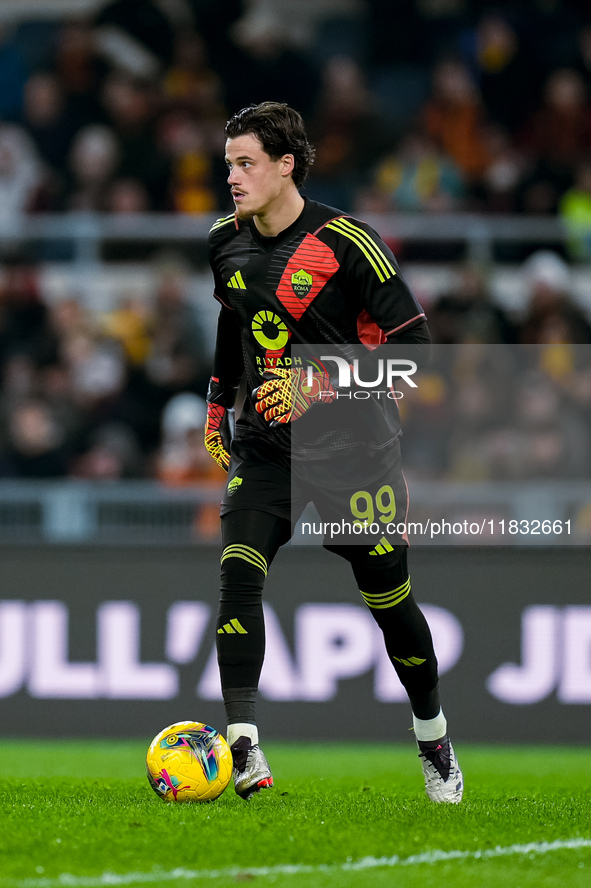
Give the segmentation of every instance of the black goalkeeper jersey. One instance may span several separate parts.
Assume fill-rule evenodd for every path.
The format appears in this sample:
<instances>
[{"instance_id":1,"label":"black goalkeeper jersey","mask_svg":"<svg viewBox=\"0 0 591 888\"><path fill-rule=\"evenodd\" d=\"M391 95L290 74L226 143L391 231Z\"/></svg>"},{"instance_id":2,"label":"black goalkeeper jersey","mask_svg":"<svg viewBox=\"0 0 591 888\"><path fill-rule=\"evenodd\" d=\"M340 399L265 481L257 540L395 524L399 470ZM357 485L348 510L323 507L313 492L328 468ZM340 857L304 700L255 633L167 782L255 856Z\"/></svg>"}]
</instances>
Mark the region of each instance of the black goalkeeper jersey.
<instances>
[{"instance_id":1,"label":"black goalkeeper jersey","mask_svg":"<svg viewBox=\"0 0 591 888\"><path fill-rule=\"evenodd\" d=\"M247 397L238 425L238 434L261 431L274 437L278 445L301 455L310 448L328 453L357 446L383 447L399 433L398 412L393 402L375 398L371 402L353 403L345 398L310 409L297 423L298 447L292 442L289 427L273 428L255 411L249 394L264 381L263 374L277 367L292 367L303 345L348 346L374 348L385 341L392 342L424 318L424 312L401 275L393 253L369 225L328 206L306 199L303 211L293 224L273 238L261 236L252 220L242 221L232 215L217 221L211 229L208 241L215 286L214 296L221 302L225 333L217 348L218 373L222 382L233 382L244 366ZM236 357L237 342L241 341L242 362Z\"/></svg>"}]
</instances>

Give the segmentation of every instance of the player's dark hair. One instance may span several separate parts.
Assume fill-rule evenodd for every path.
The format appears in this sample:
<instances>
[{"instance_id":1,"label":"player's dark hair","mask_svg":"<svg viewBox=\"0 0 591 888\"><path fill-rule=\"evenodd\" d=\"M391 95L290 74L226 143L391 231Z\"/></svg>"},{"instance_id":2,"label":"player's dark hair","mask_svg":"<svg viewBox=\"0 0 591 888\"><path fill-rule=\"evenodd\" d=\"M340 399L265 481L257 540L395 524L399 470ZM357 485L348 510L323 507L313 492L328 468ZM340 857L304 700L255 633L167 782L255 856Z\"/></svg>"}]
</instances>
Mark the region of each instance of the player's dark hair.
<instances>
[{"instance_id":1,"label":"player's dark hair","mask_svg":"<svg viewBox=\"0 0 591 888\"><path fill-rule=\"evenodd\" d=\"M275 161L288 153L294 156L294 166L292 177L297 188L305 181L315 156L315 149L309 144L301 115L285 103L267 101L259 104L253 104L234 114L226 124L225 133L227 138L232 139L242 135L251 134L257 137L266 153Z\"/></svg>"}]
</instances>

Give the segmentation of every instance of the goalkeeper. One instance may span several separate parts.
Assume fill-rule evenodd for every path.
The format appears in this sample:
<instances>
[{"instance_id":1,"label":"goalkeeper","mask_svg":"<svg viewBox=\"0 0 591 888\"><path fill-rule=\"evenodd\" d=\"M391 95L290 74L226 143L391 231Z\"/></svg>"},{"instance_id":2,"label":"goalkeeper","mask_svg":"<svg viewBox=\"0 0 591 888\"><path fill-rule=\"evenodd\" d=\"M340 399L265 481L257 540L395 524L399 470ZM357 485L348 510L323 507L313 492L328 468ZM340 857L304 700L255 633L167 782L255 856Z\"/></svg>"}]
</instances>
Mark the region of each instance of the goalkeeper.
<instances>
[{"instance_id":1,"label":"goalkeeper","mask_svg":"<svg viewBox=\"0 0 591 888\"><path fill-rule=\"evenodd\" d=\"M303 197L299 190L315 157L299 114L285 104L267 102L238 111L226 124L226 159L235 213L214 223L208 239L216 299L221 303L213 371L209 389L205 445L214 459L229 473L222 505L221 593L216 637L228 739L233 752L235 790L244 798L273 784L270 768L260 746L256 718L256 698L265 645L262 597L265 578L279 547L290 539L294 524L308 502L313 501L323 521L362 518L374 502L382 512L406 516L407 494L400 463L398 410L389 401L357 402L345 398L337 368L348 370L346 358L330 363L320 353L305 366L296 356L303 346L344 355L380 355L393 344L404 348L404 357L417 364L430 339L424 313L401 275L393 254L372 228L345 213ZM405 534L381 532L373 537L339 538L339 545L325 539L325 548L347 560L363 598L382 631L387 653L408 695L428 795L434 802L460 802L464 786L440 704L437 667L430 630L412 595ZM233 409L240 381L246 379L246 400L234 431Z\"/></svg>"}]
</instances>

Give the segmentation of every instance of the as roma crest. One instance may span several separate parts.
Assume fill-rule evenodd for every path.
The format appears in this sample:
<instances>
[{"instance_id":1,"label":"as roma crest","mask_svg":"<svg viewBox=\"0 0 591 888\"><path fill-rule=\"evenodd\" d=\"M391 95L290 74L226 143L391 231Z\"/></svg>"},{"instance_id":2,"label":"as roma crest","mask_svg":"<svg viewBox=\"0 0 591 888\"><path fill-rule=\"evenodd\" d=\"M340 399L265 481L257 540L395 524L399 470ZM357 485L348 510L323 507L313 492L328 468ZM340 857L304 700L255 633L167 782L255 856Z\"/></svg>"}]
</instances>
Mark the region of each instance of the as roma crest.
<instances>
[{"instance_id":1,"label":"as roma crest","mask_svg":"<svg viewBox=\"0 0 591 888\"><path fill-rule=\"evenodd\" d=\"M306 272L303 268L291 275L291 283L293 291L298 298L305 298L311 290L313 283L312 275Z\"/></svg>"}]
</instances>

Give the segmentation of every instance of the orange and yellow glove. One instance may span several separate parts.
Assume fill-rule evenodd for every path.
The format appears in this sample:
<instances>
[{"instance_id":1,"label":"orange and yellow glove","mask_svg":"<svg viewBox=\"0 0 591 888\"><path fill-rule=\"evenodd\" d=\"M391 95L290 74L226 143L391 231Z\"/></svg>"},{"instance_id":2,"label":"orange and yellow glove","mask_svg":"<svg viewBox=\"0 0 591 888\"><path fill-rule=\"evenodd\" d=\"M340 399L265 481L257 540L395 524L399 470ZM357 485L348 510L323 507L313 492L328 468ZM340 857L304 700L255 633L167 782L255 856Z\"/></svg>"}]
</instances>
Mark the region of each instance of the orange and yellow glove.
<instances>
[{"instance_id":1,"label":"orange and yellow glove","mask_svg":"<svg viewBox=\"0 0 591 888\"><path fill-rule=\"evenodd\" d=\"M209 453L219 466L227 472L229 468L231 442L234 434L235 414L233 407L237 391L237 386L228 386L221 383L216 378L212 377L209 385L207 399L207 414L204 439L205 446Z\"/></svg>"},{"instance_id":2,"label":"orange and yellow glove","mask_svg":"<svg viewBox=\"0 0 591 888\"><path fill-rule=\"evenodd\" d=\"M286 423L298 420L314 403L330 403L335 399L336 393L325 370L316 370L310 374L307 369L301 368L289 369L275 368L270 378L253 391L253 397L256 409L270 423Z\"/></svg>"}]
</instances>

